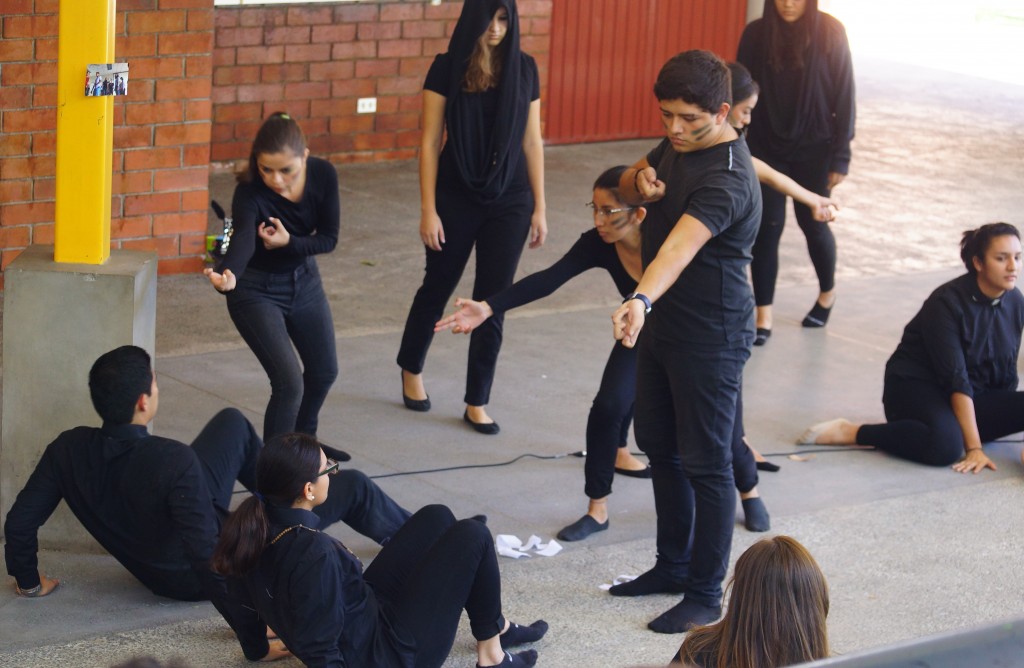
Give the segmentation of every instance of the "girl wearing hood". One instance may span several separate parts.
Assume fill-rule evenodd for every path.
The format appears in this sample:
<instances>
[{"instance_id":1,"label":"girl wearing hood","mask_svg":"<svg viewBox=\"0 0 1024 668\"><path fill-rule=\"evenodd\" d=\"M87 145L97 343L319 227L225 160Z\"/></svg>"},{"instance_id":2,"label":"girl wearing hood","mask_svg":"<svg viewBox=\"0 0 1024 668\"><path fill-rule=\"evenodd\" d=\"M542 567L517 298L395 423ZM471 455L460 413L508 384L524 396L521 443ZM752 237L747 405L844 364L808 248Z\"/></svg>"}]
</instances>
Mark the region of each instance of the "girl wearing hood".
<instances>
[{"instance_id":1,"label":"girl wearing hood","mask_svg":"<svg viewBox=\"0 0 1024 668\"><path fill-rule=\"evenodd\" d=\"M420 159L421 214L420 237L427 250L424 280L411 305L397 361L402 370L403 399L407 408L421 412L431 409L422 374L434 327L460 279L471 252L476 247L476 274L472 298L481 300L511 285L527 235L532 249L543 245L547 232L543 178L543 145L540 127L539 79L535 60L520 50L518 14L514 0L466 0L450 41L448 52L437 56L426 77L423 96L423 129ZM476 432L498 434L498 425L485 413L501 343L503 319L498 315L473 332L469 347L464 419Z\"/></svg>"},{"instance_id":2,"label":"girl wearing hood","mask_svg":"<svg viewBox=\"0 0 1024 668\"><path fill-rule=\"evenodd\" d=\"M843 25L832 16L818 11L817 0L765 0L763 17L748 24L741 38L737 58L761 86L761 103L754 108L747 140L753 155L809 190L827 196L847 175L851 155L850 144L854 134L855 102L851 55ZM771 334L774 290L778 267L778 246L784 224L786 196L762 185L763 211L760 230L753 249L752 276L757 311L756 320L758 343L763 344ZM836 298L834 281L836 254L835 239L829 226L816 222L807 206L794 202L797 221L806 238L808 249L818 278L820 295L802 323L804 327L824 327Z\"/></svg>"}]
</instances>

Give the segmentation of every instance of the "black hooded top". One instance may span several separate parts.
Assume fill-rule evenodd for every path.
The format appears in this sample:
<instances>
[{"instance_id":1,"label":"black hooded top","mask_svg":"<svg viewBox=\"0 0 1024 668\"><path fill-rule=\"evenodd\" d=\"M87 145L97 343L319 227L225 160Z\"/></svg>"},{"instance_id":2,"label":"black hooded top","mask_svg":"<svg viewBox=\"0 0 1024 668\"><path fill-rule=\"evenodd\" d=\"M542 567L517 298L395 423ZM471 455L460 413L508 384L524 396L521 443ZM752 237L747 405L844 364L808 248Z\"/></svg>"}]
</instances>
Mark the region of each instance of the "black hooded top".
<instances>
[{"instance_id":1,"label":"black hooded top","mask_svg":"<svg viewBox=\"0 0 1024 668\"><path fill-rule=\"evenodd\" d=\"M747 139L753 154L759 157L767 156L790 157L802 147L832 143L830 171L847 174L851 156L850 143L854 135L855 113L855 91L850 51L844 27L834 17L818 11L818 0L807 0L805 13L796 23L789 24L778 14L774 0L765 0L763 17L752 22L745 28L739 44L737 60L748 68L761 90L758 104L754 109ZM791 43L795 39L804 39L806 47L798 54L801 64L773 62L772 43Z\"/></svg>"},{"instance_id":2,"label":"black hooded top","mask_svg":"<svg viewBox=\"0 0 1024 668\"><path fill-rule=\"evenodd\" d=\"M528 181L522 147L531 102L539 98L539 80L535 60L520 50L519 21L514 0L466 0L450 41L448 52L437 56L428 73L424 88L446 97L445 120L447 139L440 159L438 187L451 186L453 178L483 204L493 202L507 191L528 188ZM508 30L498 49L501 54L502 65L498 86L481 93L468 93L463 90L463 81L474 47L501 6L508 12Z\"/></svg>"}]
</instances>

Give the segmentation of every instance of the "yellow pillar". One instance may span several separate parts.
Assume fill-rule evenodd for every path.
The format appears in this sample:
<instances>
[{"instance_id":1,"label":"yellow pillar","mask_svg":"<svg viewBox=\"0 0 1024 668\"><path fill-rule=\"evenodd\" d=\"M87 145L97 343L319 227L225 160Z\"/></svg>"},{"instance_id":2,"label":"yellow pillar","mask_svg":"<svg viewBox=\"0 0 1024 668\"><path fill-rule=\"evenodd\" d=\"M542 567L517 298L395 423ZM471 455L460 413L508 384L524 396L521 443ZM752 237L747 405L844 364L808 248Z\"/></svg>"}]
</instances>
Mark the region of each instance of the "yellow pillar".
<instances>
[{"instance_id":1,"label":"yellow pillar","mask_svg":"<svg viewBox=\"0 0 1024 668\"><path fill-rule=\"evenodd\" d=\"M86 65L114 62L116 0L59 0L59 15L57 131L56 143L55 262L103 264L110 255L110 218L113 123L113 101L111 96L85 97Z\"/></svg>"}]
</instances>

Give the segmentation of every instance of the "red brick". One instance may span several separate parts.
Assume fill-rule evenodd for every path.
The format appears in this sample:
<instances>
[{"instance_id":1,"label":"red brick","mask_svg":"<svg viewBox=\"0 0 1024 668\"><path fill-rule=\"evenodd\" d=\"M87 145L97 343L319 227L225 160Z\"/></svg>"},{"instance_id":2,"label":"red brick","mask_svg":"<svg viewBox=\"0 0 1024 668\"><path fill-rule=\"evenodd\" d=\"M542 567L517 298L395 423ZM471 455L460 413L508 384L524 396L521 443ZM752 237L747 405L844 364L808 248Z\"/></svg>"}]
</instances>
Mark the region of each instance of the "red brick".
<instances>
[{"instance_id":1,"label":"red brick","mask_svg":"<svg viewBox=\"0 0 1024 668\"><path fill-rule=\"evenodd\" d=\"M157 0L117 0L117 12L155 10L157 7ZM37 10L38 12L40 2L37 0Z\"/></svg>"},{"instance_id":2,"label":"red brick","mask_svg":"<svg viewBox=\"0 0 1024 668\"><path fill-rule=\"evenodd\" d=\"M187 123L175 125L160 126L155 129L154 145L159 146L173 146L187 144L209 143L210 137L210 124L205 122Z\"/></svg>"},{"instance_id":3,"label":"red brick","mask_svg":"<svg viewBox=\"0 0 1024 668\"><path fill-rule=\"evenodd\" d=\"M355 71L355 78L396 76L398 73L398 59L376 59L356 62Z\"/></svg>"},{"instance_id":4,"label":"red brick","mask_svg":"<svg viewBox=\"0 0 1024 668\"><path fill-rule=\"evenodd\" d=\"M33 60L33 49L34 41L29 39L7 40L0 40L0 62L30 61Z\"/></svg>"},{"instance_id":5,"label":"red brick","mask_svg":"<svg viewBox=\"0 0 1024 668\"><path fill-rule=\"evenodd\" d=\"M53 85L38 85L34 87L33 92L32 106L37 112L51 117L49 127L55 127L55 114L51 112L50 108L55 108L57 104L57 87L54 83Z\"/></svg>"},{"instance_id":6,"label":"red brick","mask_svg":"<svg viewBox=\"0 0 1024 668\"><path fill-rule=\"evenodd\" d=\"M33 12L33 4L32 0L0 0L0 15L30 14Z\"/></svg>"},{"instance_id":7,"label":"red brick","mask_svg":"<svg viewBox=\"0 0 1024 668\"><path fill-rule=\"evenodd\" d=\"M165 168L175 168L181 166L182 157L180 146L171 148L155 148L124 151L124 171L143 170L149 170Z\"/></svg>"},{"instance_id":8,"label":"red brick","mask_svg":"<svg viewBox=\"0 0 1024 668\"><path fill-rule=\"evenodd\" d=\"M397 113L399 105L399 98L396 96L379 96L377 104L377 116L379 117L384 114Z\"/></svg>"},{"instance_id":9,"label":"red brick","mask_svg":"<svg viewBox=\"0 0 1024 668\"><path fill-rule=\"evenodd\" d=\"M286 14L284 9L280 7L267 7L263 8L245 8L240 11L239 26L258 26L265 27L286 25ZM227 11L218 9L217 11Z\"/></svg>"},{"instance_id":10,"label":"red brick","mask_svg":"<svg viewBox=\"0 0 1024 668\"><path fill-rule=\"evenodd\" d=\"M5 248L25 247L29 245L31 234L31 227L28 225L20 225L12 227L6 227L0 228L0 247Z\"/></svg>"},{"instance_id":11,"label":"red brick","mask_svg":"<svg viewBox=\"0 0 1024 668\"><path fill-rule=\"evenodd\" d=\"M239 160L247 156L251 146L251 140L247 142L239 141L218 143L211 145L211 161L219 162L233 160Z\"/></svg>"},{"instance_id":12,"label":"red brick","mask_svg":"<svg viewBox=\"0 0 1024 668\"><path fill-rule=\"evenodd\" d=\"M422 94L416 94L414 95L399 96L399 104L398 111L414 111L421 112L422 108Z\"/></svg>"},{"instance_id":13,"label":"red brick","mask_svg":"<svg viewBox=\"0 0 1024 668\"><path fill-rule=\"evenodd\" d=\"M40 177L51 177L55 175L55 155L37 156L28 157L13 157L0 160L0 173L3 179L33 178Z\"/></svg>"},{"instance_id":14,"label":"red brick","mask_svg":"<svg viewBox=\"0 0 1024 668\"><path fill-rule=\"evenodd\" d=\"M237 100L237 88L233 86L221 86L217 87L214 87L211 92L211 99L214 105L227 104L235 103Z\"/></svg>"},{"instance_id":15,"label":"red brick","mask_svg":"<svg viewBox=\"0 0 1024 668\"><path fill-rule=\"evenodd\" d=\"M433 38L443 38L445 35L445 23L438 21L407 21L402 23L401 36L406 39Z\"/></svg>"},{"instance_id":16,"label":"red brick","mask_svg":"<svg viewBox=\"0 0 1024 668\"><path fill-rule=\"evenodd\" d=\"M264 83L305 82L310 81L309 70L309 65L306 63L288 63L286 64L277 64L265 65L260 67L260 80Z\"/></svg>"},{"instance_id":17,"label":"red brick","mask_svg":"<svg viewBox=\"0 0 1024 668\"><path fill-rule=\"evenodd\" d=\"M229 122L221 123L213 122L211 129L211 143L218 143L232 140L234 137L233 124Z\"/></svg>"},{"instance_id":18,"label":"red brick","mask_svg":"<svg viewBox=\"0 0 1024 668\"><path fill-rule=\"evenodd\" d=\"M389 22L385 23L377 22L372 23L358 23L357 38L362 41L367 40L380 40L397 39L402 36L402 24L398 22Z\"/></svg>"},{"instance_id":19,"label":"red brick","mask_svg":"<svg viewBox=\"0 0 1024 668\"><path fill-rule=\"evenodd\" d=\"M403 131L396 133L396 146L403 148L409 148L418 149L421 142L421 133L418 129L414 130Z\"/></svg>"},{"instance_id":20,"label":"red brick","mask_svg":"<svg viewBox=\"0 0 1024 668\"><path fill-rule=\"evenodd\" d=\"M214 69L224 66L230 66L235 64L236 60L236 50L233 48L224 48L214 47L212 55Z\"/></svg>"},{"instance_id":21,"label":"red brick","mask_svg":"<svg viewBox=\"0 0 1024 668\"><path fill-rule=\"evenodd\" d=\"M392 133L403 130L411 130L419 128L420 114L415 112L400 112L398 113L392 113L378 114L376 120L375 129L379 132L387 132Z\"/></svg>"},{"instance_id":22,"label":"red brick","mask_svg":"<svg viewBox=\"0 0 1024 668\"><path fill-rule=\"evenodd\" d=\"M210 121L212 118L212 102L208 99L202 99L200 100L191 100L185 102L185 122Z\"/></svg>"},{"instance_id":23,"label":"red brick","mask_svg":"<svg viewBox=\"0 0 1024 668\"><path fill-rule=\"evenodd\" d=\"M550 47L550 40L548 35L541 36L521 36L521 47L523 51L532 54L546 53Z\"/></svg>"},{"instance_id":24,"label":"red brick","mask_svg":"<svg viewBox=\"0 0 1024 668\"><path fill-rule=\"evenodd\" d=\"M551 31L551 22L550 18L538 18L529 19L528 31L524 34L539 35L549 35Z\"/></svg>"},{"instance_id":25,"label":"red brick","mask_svg":"<svg viewBox=\"0 0 1024 668\"><path fill-rule=\"evenodd\" d=\"M56 178L37 178L33 180L32 186L33 188L32 199L36 201L51 200L55 199L55 194Z\"/></svg>"},{"instance_id":26,"label":"red brick","mask_svg":"<svg viewBox=\"0 0 1024 668\"><path fill-rule=\"evenodd\" d=\"M186 29L186 11L170 11L161 9L160 11L144 12L130 12L126 14L127 26L127 34L173 32L180 32Z\"/></svg>"},{"instance_id":27,"label":"red brick","mask_svg":"<svg viewBox=\"0 0 1024 668\"><path fill-rule=\"evenodd\" d=\"M285 62L303 62L326 61L331 59L331 45L327 44L307 44L305 45L291 45L285 46Z\"/></svg>"},{"instance_id":28,"label":"red brick","mask_svg":"<svg viewBox=\"0 0 1024 668\"><path fill-rule=\"evenodd\" d=\"M179 238L179 251L181 255L186 256L192 255L201 256L205 256L205 243L207 219L207 214L204 212L201 217L203 223L202 227L197 230L200 233L182 233Z\"/></svg>"},{"instance_id":29,"label":"red brick","mask_svg":"<svg viewBox=\"0 0 1024 668\"><path fill-rule=\"evenodd\" d=\"M194 168L170 170L161 170L153 172L153 192L166 192L206 188L208 184L209 171L208 167L194 167ZM163 233L154 230L155 235Z\"/></svg>"},{"instance_id":30,"label":"red brick","mask_svg":"<svg viewBox=\"0 0 1024 668\"><path fill-rule=\"evenodd\" d=\"M39 223L31 227L32 244L45 245L53 244L55 240L55 227L54 223Z\"/></svg>"},{"instance_id":31,"label":"red brick","mask_svg":"<svg viewBox=\"0 0 1024 668\"><path fill-rule=\"evenodd\" d=\"M352 24L339 24L337 25L318 25L312 27L311 36L312 43L329 42L344 42L356 40L356 25Z\"/></svg>"},{"instance_id":32,"label":"red brick","mask_svg":"<svg viewBox=\"0 0 1024 668\"><path fill-rule=\"evenodd\" d=\"M31 107L32 91L32 87L28 86L18 86L7 88L0 88L0 110L24 110ZM6 113L13 113L12 111Z\"/></svg>"},{"instance_id":33,"label":"red brick","mask_svg":"<svg viewBox=\"0 0 1024 668\"><path fill-rule=\"evenodd\" d=\"M331 85L328 81L321 83L300 83L286 84L285 89L285 100L320 99L330 97L331 91Z\"/></svg>"},{"instance_id":34,"label":"red brick","mask_svg":"<svg viewBox=\"0 0 1024 668\"><path fill-rule=\"evenodd\" d=\"M175 275L195 273L200 273L205 266L202 257L187 257L183 258L161 259L158 262L158 275Z\"/></svg>"},{"instance_id":35,"label":"red brick","mask_svg":"<svg viewBox=\"0 0 1024 668\"><path fill-rule=\"evenodd\" d=\"M186 21L187 31L212 31L214 28L214 11L194 10L188 12Z\"/></svg>"},{"instance_id":36,"label":"red brick","mask_svg":"<svg viewBox=\"0 0 1024 668\"><path fill-rule=\"evenodd\" d=\"M250 46L259 45L263 43L263 38L264 32L263 28L250 27L248 28L227 28L216 31L216 45L218 48L227 47Z\"/></svg>"},{"instance_id":37,"label":"red brick","mask_svg":"<svg viewBox=\"0 0 1024 668\"><path fill-rule=\"evenodd\" d=\"M212 55L203 55L201 56L190 56L185 59L185 76L189 78L204 77L211 77L213 70Z\"/></svg>"},{"instance_id":38,"label":"red brick","mask_svg":"<svg viewBox=\"0 0 1024 668\"><path fill-rule=\"evenodd\" d=\"M177 33L161 34L158 41L159 46L158 53L162 55L185 54L208 54L212 52L214 36L212 32L199 32L195 33Z\"/></svg>"},{"instance_id":39,"label":"red brick","mask_svg":"<svg viewBox=\"0 0 1024 668\"><path fill-rule=\"evenodd\" d=\"M130 66L130 84L141 79L166 78L181 78L183 73L182 63L181 59L171 58L153 58L140 58L132 59Z\"/></svg>"},{"instance_id":40,"label":"red brick","mask_svg":"<svg viewBox=\"0 0 1024 668\"><path fill-rule=\"evenodd\" d=\"M154 193L128 196L124 198L124 212L126 216L148 214L173 212L180 210L180 194L176 192Z\"/></svg>"},{"instance_id":41,"label":"red brick","mask_svg":"<svg viewBox=\"0 0 1024 668\"><path fill-rule=\"evenodd\" d=\"M422 41L417 39L402 39L398 40L384 40L378 42L378 57L383 58L396 58L413 57L422 55Z\"/></svg>"},{"instance_id":42,"label":"red brick","mask_svg":"<svg viewBox=\"0 0 1024 668\"><path fill-rule=\"evenodd\" d=\"M399 68L399 76L415 76L424 79L427 72L434 59L434 55L415 58L401 58Z\"/></svg>"},{"instance_id":43,"label":"red brick","mask_svg":"<svg viewBox=\"0 0 1024 668\"><path fill-rule=\"evenodd\" d=\"M4 64L0 70L0 84L4 87L27 84L57 83L57 65L54 61L45 63L12 63Z\"/></svg>"},{"instance_id":44,"label":"red brick","mask_svg":"<svg viewBox=\"0 0 1024 668\"><path fill-rule=\"evenodd\" d=\"M330 130L332 134L365 133L373 132L375 116L371 114L364 114L360 115L351 115L331 118L330 125ZM350 107L354 107L353 103Z\"/></svg>"},{"instance_id":45,"label":"red brick","mask_svg":"<svg viewBox=\"0 0 1024 668\"><path fill-rule=\"evenodd\" d=\"M6 16L3 20L3 39L15 39L26 38L33 39L39 37L54 37L58 35L58 15L33 15L31 16Z\"/></svg>"},{"instance_id":46,"label":"red brick","mask_svg":"<svg viewBox=\"0 0 1024 668\"><path fill-rule=\"evenodd\" d=\"M205 144L184 146L183 151L183 166L191 166L202 165L208 167L210 160L210 143Z\"/></svg>"},{"instance_id":47,"label":"red brick","mask_svg":"<svg viewBox=\"0 0 1024 668\"><path fill-rule=\"evenodd\" d=\"M159 7L161 10L166 9L213 9L213 0L159 0Z\"/></svg>"},{"instance_id":48,"label":"red brick","mask_svg":"<svg viewBox=\"0 0 1024 668\"><path fill-rule=\"evenodd\" d=\"M376 42L372 41L357 41L353 42L336 43L332 45L331 58L333 60L355 59L372 58L376 58Z\"/></svg>"},{"instance_id":49,"label":"red brick","mask_svg":"<svg viewBox=\"0 0 1024 668\"><path fill-rule=\"evenodd\" d=\"M333 8L329 6L324 7L306 6L292 6L287 8L286 18L287 24L296 26L301 25L329 24L334 21Z\"/></svg>"},{"instance_id":50,"label":"red brick","mask_svg":"<svg viewBox=\"0 0 1024 668\"><path fill-rule=\"evenodd\" d=\"M152 172L148 171L137 171L135 172L124 172L113 174L111 186L112 194L122 195L140 193L147 193L152 191Z\"/></svg>"},{"instance_id":51,"label":"red brick","mask_svg":"<svg viewBox=\"0 0 1024 668\"><path fill-rule=\"evenodd\" d=\"M154 100L154 95L155 85L154 80L142 79L144 80L133 80L129 80L127 102L146 102Z\"/></svg>"},{"instance_id":52,"label":"red brick","mask_svg":"<svg viewBox=\"0 0 1024 668\"><path fill-rule=\"evenodd\" d=\"M32 135L32 153L37 156L41 156L49 154L54 154L56 150L56 134L55 130L56 124L56 119L54 113L54 130L46 132L37 132Z\"/></svg>"},{"instance_id":53,"label":"red brick","mask_svg":"<svg viewBox=\"0 0 1024 668\"><path fill-rule=\"evenodd\" d=\"M176 257L178 254L178 248L177 237L155 237L157 238L139 239L128 239L121 242L121 248L129 250L143 250L156 251L159 257Z\"/></svg>"},{"instance_id":54,"label":"red brick","mask_svg":"<svg viewBox=\"0 0 1024 668\"><path fill-rule=\"evenodd\" d=\"M247 146L251 143L263 121L250 121L248 122L238 122L234 124L234 137L245 142ZM260 115L261 117L280 110L281 104L280 99L269 104L270 111ZM263 105L265 111L269 105ZM248 148L245 154L248 155Z\"/></svg>"},{"instance_id":55,"label":"red brick","mask_svg":"<svg viewBox=\"0 0 1024 668\"><path fill-rule=\"evenodd\" d=\"M398 21L417 20L422 19L424 14L423 7L423 3L406 3L401 4L394 4L382 5L380 11L380 21Z\"/></svg>"},{"instance_id":56,"label":"red brick","mask_svg":"<svg viewBox=\"0 0 1024 668\"><path fill-rule=\"evenodd\" d=\"M17 180L4 180L0 181L0 202L11 203L32 201L33 197L32 193L33 189L33 182L29 179L19 179Z\"/></svg>"},{"instance_id":57,"label":"red brick","mask_svg":"<svg viewBox=\"0 0 1024 668\"><path fill-rule=\"evenodd\" d=\"M266 100L274 101L282 99L284 86L280 84L260 84L258 85L242 85L237 87L237 98L239 102L263 101Z\"/></svg>"},{"instance_id":58,"label":"red brick","mask_svg":"<svg viewBox=\"0 0 1024 668\"><path fill-rule=\"evenodd\" d=\"M127 101L117 100L115 99L116 103L113 105L112 112L112 125L116 127L124 124L125 114L124 110L127 105Z\"/></svg>"},{"instance_id":59,"label":"red brick","mask_svg":"<svg viewBox=\"0 0 1024 668\"><path fill-rule=\"evenodd\" d=\"M267 45L273 45L282 44L286 45L295 44L308 44L310 41L311 30L309 26L295 26L291 27L279 27L269 28L265 30L263 43Z\"/></svg>"},{"instance_id":60,"label":"red brick","mask_svg":"<svg viewBox=\"0 0 1024 668\"><path fill-rule=\"evenodd\" d=\"M156 55L157 36L154 34L138 34L140 35L117 36L115 42L115 52L119 58L126 58L152 56Z\"/></svg>"},{"instance_id":61,"label":"red brick","mask_svg":"<svg viewBox=\"0 0 1024 668\"><path fill-rule=\"evenodd\" d=\"M219 67L214 70L213 75L213 85L218 86L258 83L262 81L260 67L255 65L249 66Z\"/></svg>"},{"instance_id":62,"label":"red brick","mask_svg":"<svg viewBox=\"0 0 1024 668\"><path fill-rule=\"evenodd\" d=\"M334 7L334 23L349 23L374 21L378 20L378 7L374 4L359 5L339 4Z\"/></svg>"},{"instance_id":63,"label":"red brick","mask_svg":"<svg viewBox=\"0 0 1024 668\"><path fill-rule=\"evenodd\" d=\"M247 103L217 105L214 109L214 120L218 123L228 123L243 120L260 120L261 116L261 105L257 102Z\"/></svg>"},{"instance_id":64,"label":"red brick","mask_svg":"<svg viewBox=\"0 0 1024 668\"><path fill-rule=\"evenodd\" d=\"M116 239L147 237L152 235L152 216L146 215L145 216L127 217L120 217L111 221L111 238Z\"/></svg>"},{"instance_id":65,"label":"red brick","mask_svg":"<svg viewBox=\"0 0 1024 668\"><path fill-rule=\"evenodd\" d=\"M185 212L192 211L201 211L205 213L209 206L209 193L205 188L201 190L181 192L181 211Z\"/></svg>"},{"instance_id":66,"label":"red brick","mask_svg":"<svg viewBox=\"0 0 1024 668\"><path fill-rule=\"evenodd\" d=\"M453 22L459 18L462 8L461 3L456 3L448 2L436 5L429 5L425 7L424 18L429 19L438 19Z\"/></svg>"},{"instance_id":67,"label":"red brick","mask_svg":"<svg viewBox=\"0 0 1024 668\"><path fill-rule=\"evenodd\" d=\"M236 61L238 65L257 64L280 63L285 61L284 54L284 46L261 47L239 47L236 51Z\"/></svg>"},{"instance_id":68,"label":"red brick","mask_svg":"<svg viewBox=\"0 0 1024 668\"><path fill-rule=\"evenodd\" d=\"M205 234L208 224L208 216L204 213L178 213L153 216L153 236L160 236L190 232L201 232Z\"/></svg>"},{"instance_id":69,"label":"red brick","mask_svg":"<svg viewBox=\"0 0 1024 668\"><path fill-rule=\"evenodd\" d=\"M372 150L391 149L395 147L395 136L390 133L366 133L354 135L353 141L355 150Z\"/></svg>"},{"instance_id":70,"label":"red brick","mask_svg":"<svg viewBox=\"0 0 1024 668\"><path fill-rule=\"evenodd\" d=\"M212 86L211 80L202 78L197 79L161 80L156 81L156 100L162 100L202 99L210 97Z\"/></svg>"},{"instance_id":71,"label":"red brick","mask_svg":"<svg viewBox=\"0 0 1024 668\"><path fill-rule=\"evenodd\" d=\"M392 77L388 78L380 78L377 82L377 91L378 95L410 95L419 92L422 88L423 82L420 77Z\"/></svg>"},{"instance_id":72,"label":"red brick","mask_svg":"<svg viewBox=\"0 0 1024 668\"><path fill-rule=\"evenodd\" d=\"M519 0L517 3L518 12L520 17L544 17L551 16L552 10L552 0Z\"/></svg>"},{"instance_id":73,"label":"red brick","mask_svg":"<svg viewBox=\"0 0 1024 668\"><path fill-rule=\"evenodd\" d=\"M309 115L309 108L308 104L304 113L300 115L296 112L295 117L300 118L304 132L311 134L326 134L328 131L328 119L321 117L314 118ZM289 109L293 106L291 102L288 103Z\"/></svg>"},{"instance_id":74,"label":"red brick","mask_svg":"<svg viewBox=\"0 0 1024 668\"><path fill-rule=\"evenodd\" d=\"M39 38L35 40L35 61L56 61L58 57L58 40L55 38Z\"/></svg>"},{"instance_id":75,"label":"red brick","mask_svg":"<svg viewBox=\"0 0 1024 668\"><path fill-rule=\"evenodd\" d=\"M146 124L132 127L114 126L114 133L113 146L118 149L146 147L150 146L152 142L152 128Z\"/></svg>"},{"instance_id":76,"label":"red brick","mask_svg":"<svg viewBox=\"0 0 1024 668\"><path fill-rule=\"evenodd\" d=\"M4 227L54 221L54 201L34 202L14 204L0 204L0 220Z\"/></svg>"},{"instance_id":77,"label":"red brick","mask_svg":"<svg viewBox=\"0 0 1024 668\"><path fill-rule=\"evenodd\" d=\"M308 79L311 81L322 81L329 82L340 79L351 79L354 73L354 62L350 61L333 61L322 63L311 63L308 67Z\"/></svg>"},{"instance_id":78,"label":"red brick","mask_svg":"<svg viewBox=\"0 0 1024 668\"><path fill-rule=\"evenodd\" d=\"M423 42L423 53L426 55L430 55L443 53L448 50L449 43L449 39L445 38L441 38L439 39L425 39Z\"/></svg>"},{"instance_id":79,"label":"red brick","mask_svg":"<svg viewBox=\"0 0 1024 668\"><path fill-rule=\"evenodd\" d=\"M125 124L130 125L145 125L175 123L180 123L184 118L182 101L166 101L161 102L126 105L125 115L126 113Z\"/></svg>"},{"instance_id":80,"label":"red brick","mask_svg":"<svg viewBox=\"0 0 1024 668\"><path fill-rule=\"evenodd\" d=\"M372 97L376 95L376 79L370 78L352 79L332 82L332 96L336 98L353 97Z\"/></svg>"},{"instance_id":81,"label":"red brick","mask_svg":"<svg viewBox=\"0 0 1024 668\"><path fill-rule=\"evenodd\" d=\"M215 7L214 12L214 21L216 29L235 27L239 26L239 21L240 13L235 7Z\"/></svg>"}]
</instances>

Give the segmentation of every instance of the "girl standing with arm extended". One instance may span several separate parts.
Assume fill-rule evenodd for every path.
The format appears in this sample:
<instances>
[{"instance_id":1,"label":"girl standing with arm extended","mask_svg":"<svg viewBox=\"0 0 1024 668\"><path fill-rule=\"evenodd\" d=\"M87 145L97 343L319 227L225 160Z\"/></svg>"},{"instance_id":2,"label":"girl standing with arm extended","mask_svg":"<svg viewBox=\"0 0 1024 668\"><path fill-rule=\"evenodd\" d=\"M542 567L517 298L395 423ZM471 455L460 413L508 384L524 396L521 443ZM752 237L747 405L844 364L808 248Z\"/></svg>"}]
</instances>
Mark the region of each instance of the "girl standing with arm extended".
<instances>
[{"instance_id":1,"label":"girl standing with arm extended","mask_svg":"<svg viewBox=\"0 0 1024 668\"><path fill-rule=\"evenodd\" d=\"M397 360L402 372L404 404L411 410L426 411L431 407L421 376L435 325L461 276L472 250L476 248L476 274L472 298L481 300L511 284L528 233L531 249L543 245L547 233L543 179L543 147L540 129L539 82L535 60L520 51L518 17L514 0L466 0L446 53L437 56L427 75L423 97L423 135L420 158L421 210L420 236L426 248L426 274L411 306ZM464 420L479 433L496 434L500 428L485 412L502 338L502 317L495 317L473 333L469 348Z\"/></svg>"}]
</instances>

